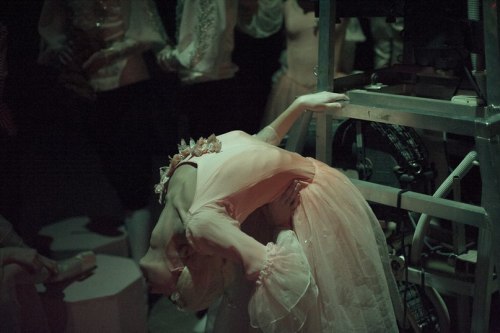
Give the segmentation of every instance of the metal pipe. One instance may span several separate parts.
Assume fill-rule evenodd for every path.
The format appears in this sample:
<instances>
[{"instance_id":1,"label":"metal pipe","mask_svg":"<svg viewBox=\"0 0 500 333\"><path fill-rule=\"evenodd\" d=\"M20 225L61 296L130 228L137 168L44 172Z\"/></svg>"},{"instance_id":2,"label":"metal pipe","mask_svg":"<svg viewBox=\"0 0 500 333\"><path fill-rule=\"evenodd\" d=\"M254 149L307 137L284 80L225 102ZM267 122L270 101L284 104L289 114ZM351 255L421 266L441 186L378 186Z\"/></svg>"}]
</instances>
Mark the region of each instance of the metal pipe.
<instances>
[{"instance_id":1,"label":"metal pipe","mask_svg":"<svg viewBox=\"0 0 500 333\"><path fill-rule=\"evenodd\" d=\"M473 166L478 154L474 151L470 151L460 163L442 183L433 195L433 197L440 198L446 197L450 192L452 190L455 177L462 179ZM419 219L413 236L410 258L410 263L415 264L420 263L420 258L424 245L424 239L428 231L430 224L431 216L426 214L422 214Z\"/></svg>"},{"instance_id":2,"label":"metal pipe","mask_svg":"<svg viewBox=\"0 0 500 333\"><path fill-rule=\"evenodd\" d=\"M481 8L479 0L468 0L467 7L468 19L471 21L480 21L481 19ZM479 55L476 53L471 53L471 60L473 73L474 72L478 70L483 70L480 68L478 68Z\"/></svg>"}]
</instances>

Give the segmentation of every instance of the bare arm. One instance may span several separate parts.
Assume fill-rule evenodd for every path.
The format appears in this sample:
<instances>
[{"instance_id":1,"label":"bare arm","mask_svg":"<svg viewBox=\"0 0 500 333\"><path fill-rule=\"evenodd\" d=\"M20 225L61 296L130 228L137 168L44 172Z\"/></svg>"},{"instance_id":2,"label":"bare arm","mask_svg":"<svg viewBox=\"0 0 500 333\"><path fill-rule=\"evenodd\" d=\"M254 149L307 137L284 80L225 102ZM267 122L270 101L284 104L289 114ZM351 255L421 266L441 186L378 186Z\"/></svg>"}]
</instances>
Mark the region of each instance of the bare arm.
<instances>
[{"instance_id":1,"label":"bare arm","mask_svg":"<svg viewBox=\"0 0 500 333\"><path fill-rule=\"evenodd\" d=\"M341 108L349 100L346 95L324 91L316 93L301 96L295 99L289 107L264 129L256 135L257 137L269 142L279 143L284 136L290 129L304 111L321 112ZM268 140L269 136L273 130L276 137L274 140Z\"/></svg>"}]
</instances>

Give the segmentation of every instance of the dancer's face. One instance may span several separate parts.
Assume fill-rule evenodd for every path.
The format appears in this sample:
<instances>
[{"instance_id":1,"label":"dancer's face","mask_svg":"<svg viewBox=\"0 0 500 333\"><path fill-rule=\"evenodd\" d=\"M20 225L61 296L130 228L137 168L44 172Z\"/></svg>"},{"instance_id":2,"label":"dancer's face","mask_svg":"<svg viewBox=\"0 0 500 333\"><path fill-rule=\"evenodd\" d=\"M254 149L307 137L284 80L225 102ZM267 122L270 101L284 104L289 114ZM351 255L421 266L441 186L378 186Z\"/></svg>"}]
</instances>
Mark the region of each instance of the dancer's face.
<instances>
[{"instance_id":1,"label":"dancer's face","mask_svg":"<svg viewBox=\"0 0 500 333\"><path fill-rule=\"evenodd\" d=\"M168 296L172 294L175 290L178 278L184 266L182 259L187 247L189 247L184 235L184 230L179 216L178 216L174 207L167 202L157 224L152 232L149 249L145 256L141 259L140 264L142 270L146 278L151 293L159 293Z\"/></svg>"},{"instance_id":2,"label":"dancer's face","mask_svg":"<svg viewBox=\"0 0 500 333\"><path fill-rule=\"evenodd\" d=\"M169 181L165 206L152 233L149 250L141 260L140 265L148 282L151 293L159 293L169 296L175 291L177 282L183 269L193 252L185 237L185 230L183 221L187 220L187 212L193 201L194 193L196 186L196 169L191 166L181 166L176 171Z\"/></svg>"}]
</instances>

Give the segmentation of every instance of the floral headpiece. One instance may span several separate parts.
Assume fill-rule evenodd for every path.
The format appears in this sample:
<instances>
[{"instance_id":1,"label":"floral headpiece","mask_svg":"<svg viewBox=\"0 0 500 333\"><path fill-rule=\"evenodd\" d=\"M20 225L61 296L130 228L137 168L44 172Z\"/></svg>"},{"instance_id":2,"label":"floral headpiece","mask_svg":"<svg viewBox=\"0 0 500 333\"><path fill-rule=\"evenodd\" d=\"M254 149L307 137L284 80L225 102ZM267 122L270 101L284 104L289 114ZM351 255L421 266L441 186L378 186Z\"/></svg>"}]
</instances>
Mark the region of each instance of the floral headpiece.
<instances>
[{"instance_id":1,"label":"floral headpiece","mask_svg":"<svg viewBox=\"0 0 500 333\"><path fill-rule=\"evenodd\" d=\"M163 167L160 168L160 182L155 185L155 193L160 194L159 202L163 204L163 196L166 192L166 185L170 177L171 177L175 170L181 162L192 157L196 157L211 153L217 153L221 151L222 143L218 140L214 134L213 134L206 139L201 137L196 142L191 138L188 146L183 138L178 146L179 153L175 154L173 157L169 156L170 162L169 166Z\"/></svg>"}]
</instances>

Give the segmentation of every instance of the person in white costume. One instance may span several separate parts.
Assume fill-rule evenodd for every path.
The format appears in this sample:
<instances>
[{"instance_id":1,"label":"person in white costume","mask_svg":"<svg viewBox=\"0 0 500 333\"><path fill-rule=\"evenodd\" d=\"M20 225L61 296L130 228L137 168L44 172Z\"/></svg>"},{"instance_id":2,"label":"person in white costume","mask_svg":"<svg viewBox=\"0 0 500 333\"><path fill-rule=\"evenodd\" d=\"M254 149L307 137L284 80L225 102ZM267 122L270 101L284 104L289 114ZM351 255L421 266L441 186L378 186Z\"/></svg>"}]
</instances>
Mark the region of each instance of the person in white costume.
<instances>
[{"instance_id":1,"label":"person in white costume","mask_svg":"<svg viewBox=\"0 0 500 333\"><path fill-rule=\"evenodd\" d=\"M176 109L180 119L180 137L195 138L208 135L207 130L222 133L236 127L244 122L246 118L255 116L240 113L244 108L238 106L245 91L241 89L244 78L238 76L238 67L233 58L235 42L235 28L255 38L264 38L276 33L282 27L281 4L282 0L177 0L177 29L175 38L169 38L170 43L158 54L158 62L164 70L177 72L181 83L177 98Z\"/></svg>"}]
</instances>

